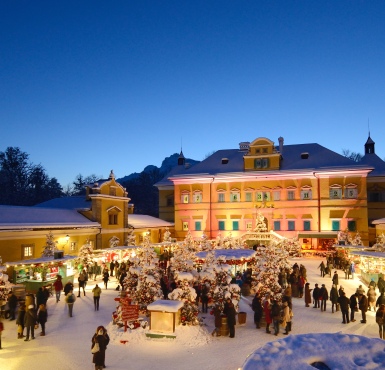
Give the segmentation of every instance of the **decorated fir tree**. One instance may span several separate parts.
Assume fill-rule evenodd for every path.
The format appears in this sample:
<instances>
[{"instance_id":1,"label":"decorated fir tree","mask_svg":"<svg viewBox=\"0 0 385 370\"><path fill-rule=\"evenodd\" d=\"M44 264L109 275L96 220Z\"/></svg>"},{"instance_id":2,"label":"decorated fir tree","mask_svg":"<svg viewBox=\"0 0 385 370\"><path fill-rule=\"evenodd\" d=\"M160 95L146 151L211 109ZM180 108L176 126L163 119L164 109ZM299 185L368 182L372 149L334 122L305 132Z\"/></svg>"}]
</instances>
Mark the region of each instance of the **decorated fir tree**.
<instances>
[{"instance_id":1,"label":"decorated fir tree","mask_svg":"<svg viewBox=\"0 0 385 370\"><path fill-rule=\"evenodd\" d=\"M281 241L277 247L281 248L287 252L290 257L299 257L301 254L301 246L297 237L291 239L285 238Z\"/></svg>"},{"instance_id":2,"label":"decorated fir tree","mask_svg":"<svg viewBox=\"0 0 385 370\"><path fill-rule=\"evenodd\" d=\"M171 259L171 269L174 274L174 279L179 272L189 272L194 273L195 271L194 263L195 265L196 254L199 250L199 244L194 241L190 232L188 232L183 242L179 243L175 246L173 256Z\"/></svg>"},{"instance_id":3,"label":"decorated fir tree","mask_svg":"<svg viewBox=\"0 0 385 370\"><path fill-rule=\"evenodd\" d=\"M126 239L126 241L125 245L128 246L132 246L136 245L136 239L134 231L134 228L129 228L128 231Z\"/></svg>"},{"instance_id":4,"label":"decorated fir tree","mask_svg":"<svg viewBox=\"0 0 385 370\"><path fill-rule=\"evenodd\" d=\"M14 284L10 283L7 274L4 274L0 269L0 305L5 305L6 302L8 298L8 293L11 291Z\"/></svg>"},{"instance_id":5,"label":"decorated fir tree","mask_svg":"<svg viewBox=\"0 0 385 370\"><path fill-rule=\"evenodd\" d=\"M46 236L46 244L43 248L42 257L54 257L54 252L58 249L54 240L54 236L52 232L50 231Z\"/></svg>"},{"instance_id":6,"label":"decorated fir tree","mask_svg":"<svg viewBox=\"0 0 385 370\"><path fill-rule=\"evenodd\" d=\"M85 267L93 264L93 260L94 256L92 245L90 243L88 239L87 239L85 244L80 248L78 255L77 263L79 264L79 263L83 265L83 267Z\"/></svg>"},{"instance_id":7,"label":"decorated fir tree","mask_svg":"<svg viewBox=\"0 0 385 370\"><path fill-rule=\"evenodd\" d=\"M195 289L190 286L194 278L192 274L185 272L180 272L176 278L177 288L172 291L167 297L171 300L178 300L184 302L184 304L181 310L181 318L182 324L195 325L199 324L198 315L198 307L196 304L196 293Z\"/></svg>"},{"instance_id":8,"label":"decorated fir tree","mask_svg":"<svg viewBox=\"0 0 385 370\"><path fill-rule=\"evenodd\" d=\"M118 237L114 236L110 238L109 243L110 248L117 247L119 245L120 239Z\"/></svg>"},{"instance_id":9,"label":"decorated fir tree","mask_svg":"<svg viewBox=\"0 0 385 370\"><path fill-rule=\"evenodd\" d=\"M166 226L165 231L163 235L163 241L166 242L171 242L172 240L171 235L171 231L170 233L168 226L167 228Z\"/></svg>"}]
</instances>

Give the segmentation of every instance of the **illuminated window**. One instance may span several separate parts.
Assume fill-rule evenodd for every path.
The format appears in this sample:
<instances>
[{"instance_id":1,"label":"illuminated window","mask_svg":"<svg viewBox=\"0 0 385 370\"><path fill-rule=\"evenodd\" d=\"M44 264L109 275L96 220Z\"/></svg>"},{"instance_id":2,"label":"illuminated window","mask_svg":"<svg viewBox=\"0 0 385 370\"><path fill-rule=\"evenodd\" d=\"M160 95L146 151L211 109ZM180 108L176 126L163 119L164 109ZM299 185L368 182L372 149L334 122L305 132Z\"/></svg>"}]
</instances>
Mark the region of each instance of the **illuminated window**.
<instances>
[{"instance_id":1,"label":"illuminated window","mask_svg":"<svg viewBox=\"0 0 385 370\"><path fill-rule=\"evenodd\" d=\"M254 161L254 168L257 169L264 168L268 168L269 166L269 159L267 158L256 158Z\"/></svg>"},{"instance_id":2,"label":"illuminated window","mask_svg":"<svg viewBox=\"0 0 385 370\"><path fill-rule=\"evenodd\" d=\"M345 198L348 199L357 199L358 195L358 192L357 185L353 184L350 184L345 187Z\"/></svg>"},{"instance_id":3,"label":"illuminated window","mask_svg":"<svg viewBox=\"0 0 385 370\"><path fill-rule=\"evenodd\" d=\"M233 228L232 226L232 230L236 231L239 230L239 221L233 221L232 224Z\"/></svg>"},{"instance_id":4,"label":"illuminated window","mask_svg":"<svg viewBox=\"0 0 385 370\"><path fill-rule=\"evenodd\" d=\"M230 201L233 202L240 202L240 193L237 191L232 191L230 195Z\"/></svg>"},{"instance_id":5,"label":"illuminated window","mask_svg":"<svg viewBox=\"0 0 385 370\"><path fill-rule=\"evenodd\" d=\"M225 193L221 192L222 193L218 193L218 202L225 202Z\"/></svg>"},{"instance_id":6,"label":"illuminated window","mask_svg":"<svg viewBox=\"0 0 385 370\"><path fill-rule=\"evenodd\" d=\"M223 231L224 229L225 231L225 221L219 221L218 224L218 229Z\"/></svg>"},{"instance_id":7,"label":"illuminated window","mask_svg":"<svg viewBox=\"0 0 385 370\"><path fill-rule=\"evenodd\" d=\"M308 200L312 199L312 190L307 188L306 189L302 189L301 192L301 200Z\"/></svg>"},{"instance_id":8,"label":"illuminated window","mask_svg":"<svg viewBox=\"0 0 385 370\"><path fill-rule=\"evenodd\" d=\"M289 221L288 222L288 230L290 231L294 231L295 229L295 221L291 220Z\"/></svg>"},{"instance_id":9,"label":"illuminated window","mask_svg":"<svg viewBox=\"0 0 385 370\"><path fill-rule=\"evenodd\" d=\"M340 221L338 220L332 220L332 231L339 231L340 229Z\"/></svg>"},{"instance_id":10,"label":"illuminated window","mask_svg":"<svg viewBox=\"0 0 385 370\"><path fill-rule=\"evenodd\" d=\"M356 222L355 220L352 220L348 221L348 231L353 232L357 230L356 227Z\"/></svg>"},{"instance_id":11,"label":"illuminated window","mask_svg":"<svg viewBox=\"0 0 385 370\"><path fill-rule=\"evenodd\" d=\"M274 227L274 231L280 231L281 229L281 225L280 221L274 221L273 225Z\"/></svg>"},{"instance_id":12,"label":"illuminated window","mask_svg":"<svg viewBox=\"0 0 385 370\"><path fill-rule=\"evenodd\" d=\"M193 194L193 202L196 203L201 203L202 201L202 194L201 192L197 192Z\"/></svg>"},{"instance_id":13,"label":"illuminated window","mask_svg":"<svg viewBox=\"0 0 385 370\"><path fill-rule=\"evenodd\" d=\"M184 231L188 231L189 229L189 223L185 221L182 223L183 232Z\"/></svg>"},{"instance_id":14,"label":"illuminated window","mask_svg":"<svg viewBox=\"0 0 385 370\"><path fill-rule=\"evenodd\" d=\"M256 201L260 202L265 201L270 201L271 197L270 199L270 192L256 192Z\"/></svg>"},{"instance_id":15,"label":"illuminated window","mask_svg":"<svg viewBox=\"0 0 385 370\"><path fill-rule=\"evenodd\" d=\"M308 221L304 221L303 224L304 231L310 231L311 229L311 222L307 220Z\"/></svg>"},{"instance_id":16,"label":"illuminated window","mask_svg":"<svg viewBox=\"0 0 385 370\"><path fill-rule=\"evenodd\" d=\"M181 203L187 204L188 202L189 204L189 194L182 194L181 199Z\"/></svg>"},{"instance_id":17,"label":"illuminated window","mask_svg":"<svg viewBox=\"0 0 385 370\"><path fill-rule=\"evenodd\" d=\"M195 224L195 230L197 231L201 231L201 221L196 221Z\"/></svg>"},{"instance_id":18,"label":"illuminated window","mask_svg":"<svg viewBox=\"0 0 385 370\"><path fill-rule=\"evenodd\" d=\"M32 257L33 255L34 248L34 244L22 244L22 257L23 259L28 257Z\"/></svg>"},{"instance_id":19,"label":"illuminated window","mask_svg":"<svg viewBox=\"0 0 385 370\"><path fill-rule=\"evenodd\" d=\"M72 252L77 251L77 243L75 242L71 242L70 245L70 251Z\"/></svg>"}]
</instances>

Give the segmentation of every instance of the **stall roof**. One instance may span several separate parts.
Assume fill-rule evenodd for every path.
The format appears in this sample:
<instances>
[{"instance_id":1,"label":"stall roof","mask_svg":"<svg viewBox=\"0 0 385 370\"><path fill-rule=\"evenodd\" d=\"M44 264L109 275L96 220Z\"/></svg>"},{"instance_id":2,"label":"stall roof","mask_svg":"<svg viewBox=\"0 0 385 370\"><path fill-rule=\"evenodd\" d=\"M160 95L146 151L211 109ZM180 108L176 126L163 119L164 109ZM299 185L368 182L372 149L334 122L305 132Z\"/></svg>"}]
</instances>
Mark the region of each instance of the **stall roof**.
<instances>
[{"instance_id":1,"label":"stall roof","mask_svg":"<svg viewBox=\"0 0 385 370\"><path fill-rule=\"evenodd\" d=\"M44 257L26 260L8 262L4 263L8 266L24 265L39 264L48 264L54 262L65 262L69 260L73 260L78 258L78 256L73 256L67 255L62 258Z\"/></svg>"},{"instance_id":2,"label":"stall roof","mask_svg":"<svg viewBox=\"0 0 385 370\"><path fill-rule=\"evenodd\" d=\"M181 301L173 300L157 300L147 306L147 310L150 311L155 311L172 312L176 312L185 304Z\"/></svg>"},{"instance_id":3,"label":"stall roof","mask_svg":"<svg viewBox=\"0 0 385 370\"><path fill-rule=\"evenodd\" d=\"M217 258L221 256L223 256L228 260L238 260L252 258L256 253L254 250L250 249L216 249L215 248L214 253L215 258ZM196 255L197 257L202 259L206 258L208 252L207 251L197 252Z\"/></svg>"},{"instance_id":4,"label":"stall roof","mask_svg":"<svg viewBox=\"0 0 385 370\"><path fill-rule=\"evenodd\" d=\"M298 234L298 238L315 238L320 239L324 238L328 239L333 238L337 238L337 232L329 231L313 232L309 231L307 232L301 232Z\"/></svg>"},{"instance_id":5,"label":"stall roof","mask_svg":"<svg viewBox=\"0 0 385 370\"><path fill-rule=\"evenodd\" d=\"M354 251L350 254L356 255L368 257L379 258L385 258L385 254L384 252L366 251Z\"/></svg>"}]
</instances>

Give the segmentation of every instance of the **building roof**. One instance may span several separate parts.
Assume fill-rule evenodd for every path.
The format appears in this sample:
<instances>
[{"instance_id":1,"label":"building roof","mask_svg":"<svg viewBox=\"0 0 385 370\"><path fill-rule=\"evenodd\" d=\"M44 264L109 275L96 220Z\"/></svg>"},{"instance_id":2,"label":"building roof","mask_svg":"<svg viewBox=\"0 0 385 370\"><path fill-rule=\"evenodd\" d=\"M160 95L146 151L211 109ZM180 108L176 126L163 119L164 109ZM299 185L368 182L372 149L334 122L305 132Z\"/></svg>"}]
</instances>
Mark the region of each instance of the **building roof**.
<instances>
[{"instance_id":1,"label":"building roof","mask_svg":"<svg viewBox=\"0 0 385 370\"><path fill-rule=\"evenodd\" d=\"M86 201L84 194L83 196L72 196L57 198L52 199L36 205L34 207L54 208L59 209L85 210L91 209L91 201Z\"/></svg>"},{"instance_id":2,"label":"building roof","mask_svg":"<svg viewBox=\"0 0 385 370\"><path fill-rule=\"evenodd\" d=\"M137 214L128 214L127 219L128 217L128 224L134 228L135 229L145 228L168 227L174 226L174 223L171 223L152 216Z\"/></svg>"},{"instance_id":3,"label":"building roof","mask_svg":"<svg viewBox=\"0 0 385 370\"><path fill-rule=\"evenodd\" d=\"M385 161L380 158L379 156L374 153L369 153L364 155L359 163L361 164L370 166L374 168L372 172L368 174L368 177L370 177L385 176Z\"/></svg>"},{"instance_id":4,"label":"building roof","mask_svg":"<svg viewBox=\"0 0 385 370\"><path fill-rule=\"evenodd\" d=\"M37 228L62 227L100 227L99 223L90 221L75 210L60 209L50 208L34 207L12 206L0 205L0 229L4 230L26 228L30 227Z\"/></svg>"},{"instance_id":5,"label":"building roof","mask_svg":"<svg viewBox=\"0 0 385 370\"><path fill-rule=\"evenodd\" d=\"M273 171L280 173L298 171L312 171L331 170L368 169L368 165L364 163L358 163L344 156L326 148L316 143L307 144L283 145L281 155L282 157L280 170ZM171 178L186 177L190 176L194 177L199 175L206 176L217 176L222 174L239 173L251 173L244 170L244 157L247 152L237 149L225 149L217 151L201 162L189 168L185 168L185 166L176 166L168 173L166 177L156 184L156 186L172 185ZM306 159L301 155L307 153ZM279 145L274 148L279 151ZM227 159L227 161L222 161L222 159ZM261 172L259 173L266 173L266 171Z\"/></svg>"}]
</instances>

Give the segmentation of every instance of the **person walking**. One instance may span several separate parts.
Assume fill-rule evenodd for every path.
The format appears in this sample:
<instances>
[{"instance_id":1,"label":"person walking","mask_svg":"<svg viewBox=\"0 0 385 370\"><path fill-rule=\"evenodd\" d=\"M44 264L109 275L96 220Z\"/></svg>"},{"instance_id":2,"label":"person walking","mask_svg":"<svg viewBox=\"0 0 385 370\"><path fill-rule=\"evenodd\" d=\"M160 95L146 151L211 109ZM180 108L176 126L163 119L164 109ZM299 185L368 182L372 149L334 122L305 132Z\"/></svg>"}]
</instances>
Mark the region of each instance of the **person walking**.
<instances>
[{"instance_id":1,"label":"person walking","mask_svg":"<svg viewBox=\"0 0 385 370\"><path fill-rule=\"evenodd\" d=\"M385 339L385 305L383 304L381 304L378 310L377 309L375 320L376 318L376 323L378 324L379 328L379 335L381 339Z\"/></svg>"},{"instance_id":2,"label":"person walking","mask_svg":"<svg viewBox=\"0 0 385 370\"><path fill-rule=\"evenodd\" d=\"M66 302L68 306L68 311L69 317L72 317L73 313L73 307L76 300L76 297L72 290L67 295L65 299Z\"/></svg>"},{"instance_id":3,"label":"person walking","mask_svg":"<svg viewBox=\"0 0 385 370\"><path fill-rule=\"evenodd\" d=\"M384 292L381 292L379 297L377 298L376 303L376 307L380 307L381 304L384 304L385 306L385 297Z\"/></svg>"},{"instance_id":4,"label":"person walking","mask_svg":"<svg viewBox=\"0 0 385 370\"><path fill-rule=\"evenodd\" d=\"M344 291L340 297L338 297L338 302L340 306L341 310L342 316L343 321L342 322L343 324L351 322L349 320L349 309L350 299L346 297L346 295Z\"/></svg>"},{"instance_id":5,"label":"person walking","mask_svg":"<svg viewBox=\"0 0 385 370\"><path fill-rule=\"evenodd\" d=\"M102 326L98 326L95 333L92 338L92 342L91 349L97 344L99 348L99 350L93 354L93 362L95 366L95 370L101 370L106 367L105 364L105 353L110 340L106 329Z\"/></svg>"},{"instance_id":6,"label":"person walking","mask_svg":"<svg viewBox=\"0 0 385 370\"><path fill-rule=\"evenodd\" d=\"M112 277L114 276L115 262L112 260L110 263L110 276Z\"/></svg>"},{"instance_id":7,"label":"person walking","mask_svg":"<svg viewBox=\"0 0 385 370\"><path fill-rule=\"evenodd\" d=\"M18 339L22 339L24 336L24 322L26 310L25 308L25 304L21 304L18 311L18 315L16 321L17 327Z\"/></svg>"},{"instance_id":8,"label":"person walking","mask_svg":"<svg viewBox=\"0 0 385 370\"><path fill-rule=\"evenodd\" d=\"M40 324L41 328L42 332L41 330L40 336L45 336L45 325L47 321L47 316L48 318L46 307L44 304L40 304L37 315L37 322Z\"/></svg>"},{"instance_id":9,"label":"person walking","mask_svg":"<svg viewBox=\"0 0 385 370\"><path fill-rule=\"evenodd\" d=\"M259 293L256 293L254 299L253 297L252 305L251 305L254 312L254 322L256 326L256 328L260 329L260 322L262 318L263 314L263 309L261 301L261 296L260 298Z\"/></svg>"},{"instance_id":10,"label":"person walking","mask_svg":"<svg viewBox=\"0 0 385 370\"><path fill-rule=\"evenodd\" d=\"M61 291L63 290L63 287L61 275L57 275L57 277L54 283L53 284L55 291L56 298L56 302L57 304L60 300Z\"/></svg>"},{"instance_id":11,"label":"person walking","mask_svg":"<svg viewBox=\"0 0 385 370\"><path fill-rule=\"evenodd\" d=\"M100 288L97 283L94 288L92 290L94 303L94 307L95 311L97 311L99 310L99 306L100 296L102 292L101 288Z\"/></svg>"},{"instance_id":12,"label":"person walking","mask_svg":"<svg viewBox=\"0 0 385 370\"><path fill-rule=\"evenodd\" d=\"M381 275L378 279L377 285L380 293L385 292L385 281Z\"/></svg>"},{"instance_id":13,"label":"person walking","mask_svg":"<svg viewBox=\"0 0 385 370\"><path fill-rule=\"evenodd\" d=\"M67 296L67 294L71 291L73 291L74 287L72 282L70 281L69 281L65 284L64 289L64 295Z\"/></svg>"},{"instance_id":14,"label":"person walking","mask_svg":"<svg viewBox=\"0 0 385 370\"><path fill-rule=\"evenodd\" d=\"M229 330L230 335L228 336L233 339L235 336L236 313L234 305L232 302L231 298L227 298L224 307L224 311L223 311L227 318L227 322Z\"/></svg>"},{"instance_id":15,"label":"person walking","mask_svg":"<svg viewBox=\"0 0 385 370\"><path fill-rule=\"evenodd\" d=\"M368 309L368 302L367 298L365 294L359 294L358 303L360 311L361 309L362 318L361 323L366 323L366 313Z\"/></svg>"},{"instance_id":16,"label":"person walking","mask_svg":"<svg viewBox=\"0 0 385 370\"><path fill-rule=\"evenodd\" d=\"M29 305L24 318L24 325L26 329L26 339L23 340L28 342L31 334L31 339L35 339L34 332L35 325L37 322L37 318L36 313L34 307L34 305L30 304L32 305Z\"/></svg>"},{"instance_id":17,"label":"person walking","mask_svg":"<svg viewBox=\"0 0 385 370\"><path fill-rule=\"evenodd\" d=\"M326 310L326 305L328 298L329 300L328 292L324 284L323 283L320 289L320 293L321 307L321 311L325 312Z\"/></svg>"},{"instance_id":18,"label":"person walking","mask_svg":"<svg viewBox=\"0 0 385 370\"><path fill-rule=\"evenodd\" d=\"M79 275L78 278L78 289L79 287L78 296L76 297L81 297L81 288L83 291L84 296L86 295L85 291L86 277L84 271L85 270L82 270Z\"/></svg>"},{"instance_id":19,"label":"person walking","mask_svg":"<svg viewBox=\"0 0 385 370\"><path fill-rule=\"evenodd\" d=\"M311 297L311 293L312 289L310 289L310 283L307 282L305 285L304 291L305 291L304 295L305 305L307 307L309 307L312 301Z\"/></svg>"},{"instance_id":20,"label":"person walking","mask_svg":"<svg viewBox=\"0 0 385 370\"><path fill-rule=\"evenodd\" d=\"M324 277L326 273L326 267L323 261L322 261L320 265L317 267L320 269L321 273L321 277Z\"/></svg>"},{"instance_id":21,"label":"person walking","mask_svg":"<svg viewBox=\"0 0 385 370\"><path fill-rule=\"evenodd\" d=\"M288 304L288 302L284 302L283 305L282 325L285 329L284 335L288 335L291 330L291 322L293 315L292 311Z\"/></svg>"},{"instance_id":22,"label":"person walking","mask_svg":"<svg viewBox=\"0 0 385 370\"><path fill-rule=\"evenodd\" d=\"M333 284L331 289L330 292L330 300L332 304L332 313L334 313L334 309L335 307L337 312L338 302L339 295L336 287L337 286Z\"/></svg>"},{"instance_id":23,"label":"person walking","mask_svg":"<svg viewBox=\"0 0 385 370\"><path fill-rule=\"evenodd\" d=\"M105 289L107 289L107 285L109 280L109 275L108 270L106 267L103 272L103 280L105 287Z\"/></svg>"},{"instance_id":24,"label":"person walking","mask_svg":"<svg viewBox=\"0 0 385 370\"><path fill-rule=\"evenodd\" d=\"M376 311L376 298L377 294L374 287L373 286L369 286L369 288L367 292L368 304L368 308L370 312L373 307L373 311Z\"/></svg>"},{"instance_id":25,"label":"person walking","mask_svg":"<svg viewBox=\"0 0 385 370\"><path fill-rule=\"evenodd\" d=\"M333 284L337 287L338 287L339 283L339 277L337 271L335 271L332 279Z\"/></svg>"}]
</instances>

